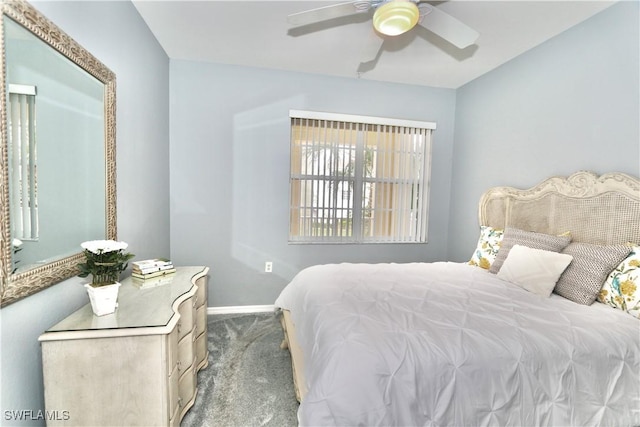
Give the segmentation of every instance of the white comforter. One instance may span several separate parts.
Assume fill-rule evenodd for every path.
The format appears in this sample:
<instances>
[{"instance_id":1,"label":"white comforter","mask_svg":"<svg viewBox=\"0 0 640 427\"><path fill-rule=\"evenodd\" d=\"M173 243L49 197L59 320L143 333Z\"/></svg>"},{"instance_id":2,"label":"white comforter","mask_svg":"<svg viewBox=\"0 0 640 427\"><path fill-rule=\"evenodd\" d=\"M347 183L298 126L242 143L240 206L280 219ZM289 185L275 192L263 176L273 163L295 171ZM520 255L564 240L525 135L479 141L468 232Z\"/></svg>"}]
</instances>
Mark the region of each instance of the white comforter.
<instances>
[{"instance_id":1,"label":"white comforter","mask_svg":"<svg viewBox=\"0 0 640 427\"><path fill-rule=\"evenodd\" d=\"M519 288L479 268L457 263L416 263L412 264L343 264L315 266L301 271L278 297L276 306L290 310L304 355L308 393L301 403L297 417L303 426L355 425L368 426L497 426L640 425L640 321L625 313L596 302L591 306L582 306L558 296L543 298Z\"/></svg>"}]
</instances>

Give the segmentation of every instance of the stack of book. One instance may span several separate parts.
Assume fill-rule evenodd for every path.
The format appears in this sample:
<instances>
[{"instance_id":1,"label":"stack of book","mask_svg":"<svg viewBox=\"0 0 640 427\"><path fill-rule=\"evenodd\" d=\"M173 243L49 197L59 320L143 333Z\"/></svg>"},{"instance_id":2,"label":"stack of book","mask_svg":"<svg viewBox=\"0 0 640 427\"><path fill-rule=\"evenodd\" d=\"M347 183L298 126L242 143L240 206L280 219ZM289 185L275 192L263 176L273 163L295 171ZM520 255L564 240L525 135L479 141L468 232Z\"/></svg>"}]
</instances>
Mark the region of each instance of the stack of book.
<instances>
[{"instance_id":1,"label":"stack of book","mask_svg":"<svg viewBox=\"0 0 640 427\"><path fill-rule=\"evenodd\" d=\"M141 289L153 288L165 285L171 284L173 280L173 274L168 274L150 278L143 278L133 277L131 278L133 285Z\"/></svg>"},{"instance_id":2,"label":"stack of book","mask_svg":"<svg viewBox=\"0 0 640 427\"><path fill-rule=\"evenodd\" d=\"M140 279L149 279L174 273L176 270L171 261L167 259L158 258L160 259L152 259L132 262L132 277Z\"/></svg>"}]
</instances>

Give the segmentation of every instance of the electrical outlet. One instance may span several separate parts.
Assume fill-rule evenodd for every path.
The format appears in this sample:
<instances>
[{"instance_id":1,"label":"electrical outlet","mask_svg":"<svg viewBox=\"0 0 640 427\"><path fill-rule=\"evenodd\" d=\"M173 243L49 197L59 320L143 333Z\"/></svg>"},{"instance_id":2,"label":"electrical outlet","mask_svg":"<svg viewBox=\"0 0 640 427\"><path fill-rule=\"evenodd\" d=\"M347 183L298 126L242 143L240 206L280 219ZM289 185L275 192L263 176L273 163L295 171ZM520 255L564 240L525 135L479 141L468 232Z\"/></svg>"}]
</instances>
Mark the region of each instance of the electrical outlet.
<instances>
[{"instance_id":1,"label":"electrical outlet","mask_svg":"<svg viewBox=\"0 0 640 427\"><path fill-rule=\"evenodd\" d=\"M265 267L264 271L267 273L271 273L273 268L273 263L269 261L268 261L266 262L265 263Z\"/></svg>"}]
</instances>

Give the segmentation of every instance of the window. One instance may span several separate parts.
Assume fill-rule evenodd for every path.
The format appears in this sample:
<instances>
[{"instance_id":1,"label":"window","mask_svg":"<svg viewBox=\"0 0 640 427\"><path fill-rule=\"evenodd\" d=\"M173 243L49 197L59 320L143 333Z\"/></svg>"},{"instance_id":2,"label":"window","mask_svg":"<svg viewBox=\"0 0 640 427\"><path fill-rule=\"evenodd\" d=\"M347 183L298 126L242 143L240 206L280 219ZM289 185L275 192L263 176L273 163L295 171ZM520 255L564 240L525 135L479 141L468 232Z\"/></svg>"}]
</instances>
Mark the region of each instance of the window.
<instances>
[{"instance_id":1,"label":"window","mask_svg":"<svg viewBox=\"0 0 640 427\"><path fill-rule=\"evenodd\" d=\"M36 86L9 84L8 113L8 145L11 224L12 237L22 240L38 240L38 214L37 193L35 129L36 123L35 112Z\"/></svg>"},{"instance_id":2,"label":"window","mask_svg":"<svg viewBox=\"0 0 640 427\"><path fill-rule=\"evenodd\" d=\"M291 111L291 149L289 242L302 243L422 243L427 241L429 177L430 173L431 131L436 128L434 123L304 111Z\"/></svg>"}]
</instances>

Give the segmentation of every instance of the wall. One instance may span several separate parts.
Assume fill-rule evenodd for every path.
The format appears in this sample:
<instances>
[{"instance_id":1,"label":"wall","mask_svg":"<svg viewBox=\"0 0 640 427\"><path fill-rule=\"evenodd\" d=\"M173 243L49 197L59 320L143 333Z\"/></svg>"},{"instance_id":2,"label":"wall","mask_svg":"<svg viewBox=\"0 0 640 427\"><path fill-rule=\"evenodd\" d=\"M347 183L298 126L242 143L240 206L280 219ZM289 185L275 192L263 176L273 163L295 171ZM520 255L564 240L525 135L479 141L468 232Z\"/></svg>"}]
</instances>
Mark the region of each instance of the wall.
<instances>
[{"instance_id":1,"label":"wall","mask_svg":"<svg viewBox=\"0 0 640 427\"><path fill-rule=\"evenodd\" d=\"M171 60L171 249L173 262L210 265L209 306L272 304L285 284L302 268L316 263L393 261L397 262L442 260L446 255L455 97L454 90L429 88L252 68ZM384 116L437 122L437 129L434 133L428 244L378 245L288 245L289 109L328 111L363 115ZM273 273L264 273L264 261L273 261Z\"/></svg>"},{"instance_id":2,"label":"wall","mask_svg":"<svg viewBox=\"0 0 640 427\"><path fill-rule=\"evenodd\" d=\"M639 2L620 2L590 19L457 90L456 121L449 240L449 258L458 261L469 260L478 237L477 203L483 191L491 186L506 185L527 188L552 175L567 175L579 170L590 170L599 174L614 171L640 176L639 39Z\"/></svg>"},{"instance_id":3,"label":"wall","mask_svg":"<svg viewBox=\"0 0 640 427\"><path fill-rule=\"evenodd\" d=\"M117 80L117 165L118 237L130 244L130 248L140 259L155 256L169 256L169 94L169 63L167 57L130 2L63 2L45 1L32 4L115 72ZM5 411L38 410L44 408L43 397L40 348L37 338L44 331L86 303L88 299L79 278L72 278L4 308L0 310L1 340L0 350L1 400L0 425L44 425L43 421L9 421Z\"/></svg>"},{"instance_id":4,"label":"wall","mask_svg":"<svg viewBox=\"0 0 640 427\"><path fill-rule=\"evenodd\" d=\"M298 269L316 262L410 260L467 259L477 237L476 205L481 192L489 186L507 184L529 187L548 175L570 173L577 169L618 170L639 175L638 94L638 4L625 1L458 90L454 91L179 61L171 62L171 86L169 91L169 61L130 2L45 2L33 4L117 73L118 202L118 234L138 257L169 256L169 225L171 220L171 255L177 263L204 264L212 266L209 306L271 304L284 284ZM288 152L288 112L289 108L325 110L436 121L431 199L430 240L428 245L287 246ZM43 425L43 421L10 423L4 419L6 410L37 410L43 408L39 334L88 301L79 278L73 278L0 310L1 425ZM264 260L274 261L274 273L268 275L262 272Z\"/></svg>"}]
</instances>

